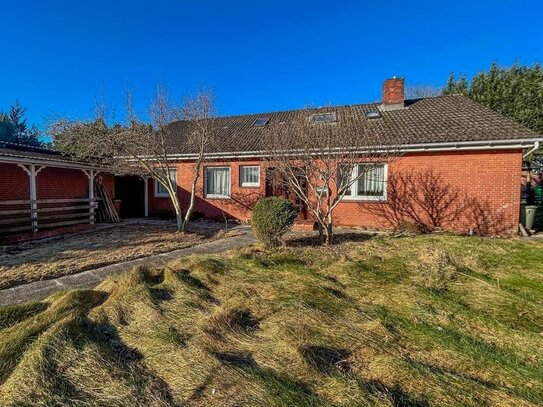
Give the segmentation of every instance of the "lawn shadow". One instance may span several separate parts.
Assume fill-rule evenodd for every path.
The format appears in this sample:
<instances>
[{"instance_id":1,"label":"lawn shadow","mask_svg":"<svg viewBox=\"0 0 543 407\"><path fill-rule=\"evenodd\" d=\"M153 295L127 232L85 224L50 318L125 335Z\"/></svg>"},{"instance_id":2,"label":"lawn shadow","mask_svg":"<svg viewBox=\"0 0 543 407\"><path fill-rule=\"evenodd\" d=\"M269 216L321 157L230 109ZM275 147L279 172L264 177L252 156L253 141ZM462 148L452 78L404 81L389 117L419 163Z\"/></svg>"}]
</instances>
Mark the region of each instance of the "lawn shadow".
<instances>
[{"instance_id":1,"label":"lawn shadow","mask_svg":"<svg viewBox=\"0 0 543 407\"><path fill-rule=\"evenodd\" d=\"M332 375L340 373L348 373L351 369L349 358L351 354L348 350L325 346L317 346L309 345L307 346L300 346L299 351L305 361L312 367L322 374L327 375Z\"/></svg>"},{"instance_id":2,"label":"lawn shadow","mask_svg":"<svg viewBox=\"0 0 543 407\"><path fill-rule=\"evenodd\" d=\"M198 297L207 302L217 305L221 302L212 294L212 290L202 281L198 278L193 276L189 270L183 269L181 270L175 271L174 275L181 281L185 284L198 295Z\"/></svg>"},{"instance_id":3,"label":"lawn shadow","mask_svg":"<svg viewBox=\"0 0 543 407\"><path fill-rule=\"evenodd\" d=\"M429 407L430 405L428 401L416 398L403 391L400 387L396 385L392 387L386 385L382 382L378 380L359 380L359 385L370 394L379 398L386 398L395 407Z\"/></svg>"},{"instance_id":4,"label":"lawn shadow","mask_svg":"<svg viewBox=\"0 0 543 407\"><path fill-rule=\"evenodd\" d=\"M106 320L99 322L94 322L86 317L74 323L68 333L68 337L72 339L74 347L82 351L90 346L98 351L102 360L109 366L115 366L115 371L110 373L115 379L120 379L131 385L134 398L144 404L152 403L159 400L166 405L175 405L173 394L168 384L142 363L143 355L138 349L128 345L121 339L115 326L111 324Z\"/></svg>"},{"instance_id":5,"label":"lawn shadow","mask_svg":"<svg viewBox=\"0 0 543 407\"><path fill-rule=\"evenodd\" d=\"M288 247L315 247L322 246L323 243L317 232L309 234L296 234L288 236L285 241L285 245ZM375 236L375 234L363 232L347 232L339 231L334 237L332 245L339 245L348 242L356 242L361 243L369 240Z\"/></svg>"},{"instance_id":6,"label":"lawn shadow","mask_svg":"<svg viewBox=\"0 0 543 407\"><path fill-rule=\"evenodd\" d=\"M227 334L237 332L248 334L255 332L260 328L260 321L252 315L251 311L244 309L233 309L220 313L210 318L208 326L205 328L205 332L212 337L218 340L223 340Z\"/></svg>"},{"instance_id":7,"label":"lawn shadow","mask_svg":"<svg viewBox=\"0 0 543 407\"><path fill-rule=\"evenodd\" d=\"M241 370L255 379L275 401L274 405L289 406L302 406L313 407L327 404L310 388L308 384L283 374L279 373L272 369L259 366L250 352L213 352L212 354L224 365Z\"/></svg>"}]
</instances>

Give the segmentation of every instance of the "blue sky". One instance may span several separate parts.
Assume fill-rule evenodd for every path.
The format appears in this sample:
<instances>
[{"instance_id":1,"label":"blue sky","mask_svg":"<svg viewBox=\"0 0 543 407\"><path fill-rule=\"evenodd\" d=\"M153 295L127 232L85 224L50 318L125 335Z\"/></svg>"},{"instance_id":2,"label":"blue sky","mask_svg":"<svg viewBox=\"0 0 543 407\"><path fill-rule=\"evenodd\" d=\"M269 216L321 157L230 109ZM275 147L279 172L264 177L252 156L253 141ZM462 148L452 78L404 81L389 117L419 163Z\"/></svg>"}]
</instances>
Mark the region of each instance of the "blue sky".
<instances>
[{"instance_id":1,"label":"blue sky","mask_svg":"<svg viewBox=\"0 0 543 407\"><path fill-rule=\"evenodd\" d=\"M443 85L451 71L472 76L496 61L501 65L510 65L517 61L524 64L543 62L543 31L540 26L543 4L537 1L328 1L164 1L118 1L13 1L1 3L0 110L6 110L17 98L28 109L27 120L42 127L46 119L59 115L81 118L90 117L95 101L102 99L120 116L123 105L123 93L127 88L134 91L139 109L143 109L158 83L165 84L178 99L204 86L214 88L217 96L217 110L223 115L291 109L309 105L348 104L380 100L382 79L396 75L405 77L408 85L424 84Z\"/></svg>"}]
</instances>

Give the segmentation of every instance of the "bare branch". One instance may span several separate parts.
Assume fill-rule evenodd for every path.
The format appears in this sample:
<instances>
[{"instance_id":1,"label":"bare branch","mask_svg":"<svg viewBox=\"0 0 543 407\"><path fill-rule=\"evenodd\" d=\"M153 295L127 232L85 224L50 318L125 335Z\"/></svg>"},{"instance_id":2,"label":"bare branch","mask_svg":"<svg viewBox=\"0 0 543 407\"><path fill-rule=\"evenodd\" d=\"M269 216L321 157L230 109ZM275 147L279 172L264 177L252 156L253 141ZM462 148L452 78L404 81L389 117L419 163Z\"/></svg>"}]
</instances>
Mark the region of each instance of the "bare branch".
<instances>
[{"instance_id":1,"label":"bare branch","mask_svg":"<svg viewBox=\"0 0 543 407\"><path fill-rule=\"evenodd\" d=\"M282 184L283 189L290 191L291 198L302 202L318 224L321 235L326 242L330 244L333 234L333 212L345 196L361 180L368 180L378 169L399 155L399 139L396 145L391 145L390 140L385 140L382 132L373 130L375 123L367 122L362 126L358 124L361 120L349 120L345 115L345 110L337 111L333 108L315 110L305 109L296 114L290 122L270 124L265 131L263 138L268 157L268 165L281 174L273 182ZM317 123L311 120L312 114L326 112L337 119L322 123Z\"/></svg>"}]
</instances>

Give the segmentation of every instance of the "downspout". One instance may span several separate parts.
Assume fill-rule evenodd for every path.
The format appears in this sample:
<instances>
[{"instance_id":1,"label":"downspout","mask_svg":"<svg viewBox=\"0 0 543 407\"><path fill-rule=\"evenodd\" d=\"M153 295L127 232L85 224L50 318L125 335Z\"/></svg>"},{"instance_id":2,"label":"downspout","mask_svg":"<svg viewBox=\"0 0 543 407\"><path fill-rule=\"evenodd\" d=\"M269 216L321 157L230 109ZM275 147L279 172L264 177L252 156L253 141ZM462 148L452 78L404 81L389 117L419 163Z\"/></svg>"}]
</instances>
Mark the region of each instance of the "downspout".
<instances>
[{"instance_id":1,"label":"downspout","mask_svg":"<svg viewBox=\"0 0 543 407\"><path fill-rule=\"evenodd\" d=\"M532 187L531 182L532 184L531 173L531 167L529 164L526 179L526 191L528 195L527 202L530 203L530 198L529 198ZM523 160L525 159L540 148L540 141L534 141L534 146L529 151L524 154L523 155Z\"/></svg>"},{"instance_id":2,"label":"downspout","mask_svg":"<svg viewBox=\"0 0 543 407\"><path fill-rule=\"evenodd\" d=\"M534 146L527 152L523 155L523 159L527 158L529 155L536 151L540 148L540 141L534 141Z\"/></svg>"}]
</instances>

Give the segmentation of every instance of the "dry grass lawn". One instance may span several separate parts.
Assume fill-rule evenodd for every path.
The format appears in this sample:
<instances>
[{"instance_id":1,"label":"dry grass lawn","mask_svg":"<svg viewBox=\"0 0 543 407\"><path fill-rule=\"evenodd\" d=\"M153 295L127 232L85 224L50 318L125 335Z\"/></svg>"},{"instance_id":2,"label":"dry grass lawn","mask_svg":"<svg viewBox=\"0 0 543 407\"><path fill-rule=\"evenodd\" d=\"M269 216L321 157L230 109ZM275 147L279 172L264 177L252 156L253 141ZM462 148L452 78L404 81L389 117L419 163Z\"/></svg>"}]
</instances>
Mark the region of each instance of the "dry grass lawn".
<instances>
[{"instance_id":1,"label":"dry grass lawn","mask_svg":"<svg viewBox=\"0 0 543 407\"><path fill-rule=\"evenodd\" d=\"M0 254L0 289L28 282L59 277L64 275L73 274L89 269L192 246L212 237L214 233L192 233L181 235L175 232L175 225L169 222L150 222L138 224L128 224L76 234L44 241L27 242L14 246L7 246Z\"/></svg>"},{"instance_id":2,"label":"dry grass lawn","mask_svg":"<svg viewBox=\"0 0 543 407\"><path fill-rule=\"evenodd\" d=\"M51 297L46 301L0 309L0 405L5 406L406 406L541 406L543 393L543 242L439 236L423 236L406 238L376 237L366 241L343 243L332 248L295 247L266 250L255 247L220 256L203 256L183 259L157 270L136 269L106 281L95 290L73 291Z\"/></svg>"}]
</instances>

